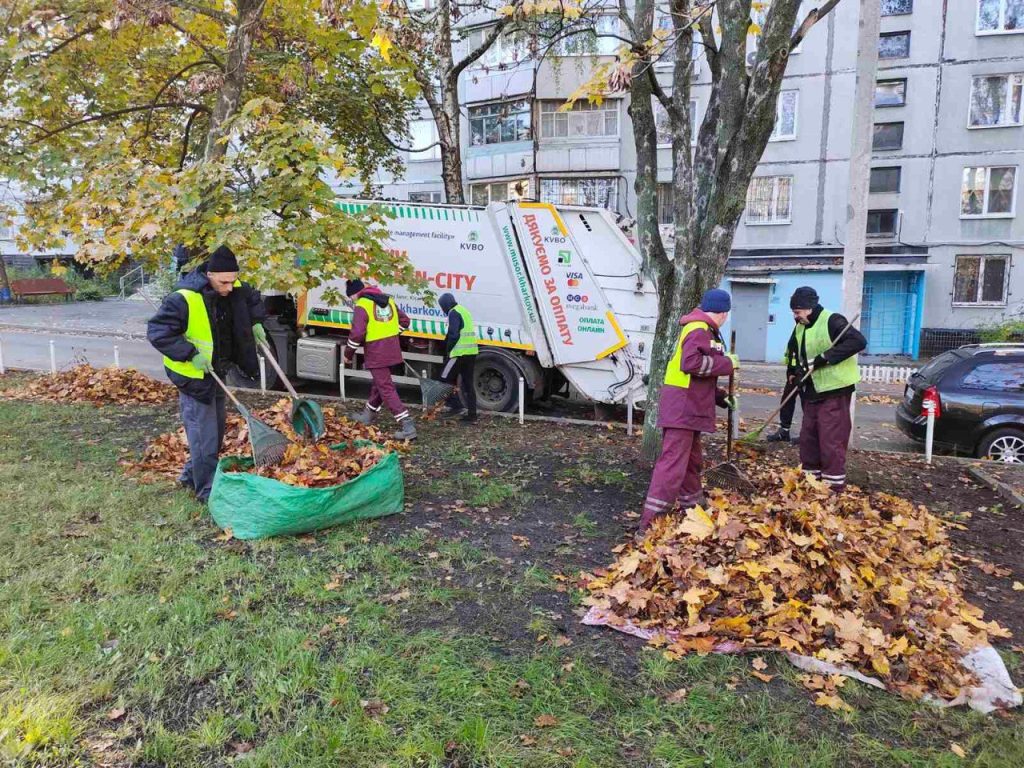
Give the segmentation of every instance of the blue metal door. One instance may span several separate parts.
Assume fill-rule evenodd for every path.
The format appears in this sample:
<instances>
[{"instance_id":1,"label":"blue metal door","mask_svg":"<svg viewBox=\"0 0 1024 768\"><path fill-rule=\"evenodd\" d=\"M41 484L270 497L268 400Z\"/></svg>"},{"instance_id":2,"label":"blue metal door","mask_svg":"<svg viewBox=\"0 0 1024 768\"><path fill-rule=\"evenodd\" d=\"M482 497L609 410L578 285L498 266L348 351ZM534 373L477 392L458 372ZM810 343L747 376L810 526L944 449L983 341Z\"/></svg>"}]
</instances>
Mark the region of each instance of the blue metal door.
<instances>
[{"instance_id":1,"label":"blue metal door","mask_svg":"<svg viewBox=\"0 0 1024 768\"><path fill-rule=\"evenodd\" d=\"M872 355L897 355L912 354L912 349L909 345L914 319L916 295L915 275L905 272L866 273L864 288L861 327L868 343L866 353Z\"/></svg>"}]
</instances>

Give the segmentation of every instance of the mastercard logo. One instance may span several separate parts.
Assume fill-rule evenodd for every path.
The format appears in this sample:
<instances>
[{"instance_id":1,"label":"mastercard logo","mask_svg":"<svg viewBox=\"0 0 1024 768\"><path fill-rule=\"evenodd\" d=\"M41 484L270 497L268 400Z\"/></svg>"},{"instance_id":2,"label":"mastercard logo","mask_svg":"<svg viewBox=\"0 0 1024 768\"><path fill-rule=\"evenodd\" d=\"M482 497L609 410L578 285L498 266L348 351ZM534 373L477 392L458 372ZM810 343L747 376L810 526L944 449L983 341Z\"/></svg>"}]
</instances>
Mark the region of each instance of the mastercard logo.
<instances>
[{"instance_id":1,"label":"mastercard logo","mask_svg":"<svg viewBox=\"0 0 1024 768\"><path fill-rule=\"evenodd\" d=\"M580 285L581 281L577 279L569 279L568 282L568 286L571 287L576 287Z\"/></svg>"}]
</instances>

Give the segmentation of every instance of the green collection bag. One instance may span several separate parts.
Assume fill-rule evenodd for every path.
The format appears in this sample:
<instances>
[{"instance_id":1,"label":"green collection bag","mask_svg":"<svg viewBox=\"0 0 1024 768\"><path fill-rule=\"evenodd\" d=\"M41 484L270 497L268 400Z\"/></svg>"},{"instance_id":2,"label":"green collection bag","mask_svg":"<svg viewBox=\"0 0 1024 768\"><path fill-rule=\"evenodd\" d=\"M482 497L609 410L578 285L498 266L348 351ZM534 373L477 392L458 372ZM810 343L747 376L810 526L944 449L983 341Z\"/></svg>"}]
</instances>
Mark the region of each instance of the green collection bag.
<instances>
[{"instance_id":1,"label":"green collection bag","mask_svg":"<svg viewBox=\"0 0 1024 768\"><path fill-rule=\"evenodd\" d=\"M231 529L233 537L245 540L309 532L356 520L380 517L400 512L404 503L404 480L396 452L388 452L377 464L357 477L339 485L322 488L297 487L269 478L242 471L227 471L237 467L246 469L252 466L252 458L228 457L219 460L209 501L209 509L214 520L222 529ZM332 451L347 448L347 443L331 446ZM357 441L356 445L368 445L367 441Z\"/></svg>"}]
</instances>

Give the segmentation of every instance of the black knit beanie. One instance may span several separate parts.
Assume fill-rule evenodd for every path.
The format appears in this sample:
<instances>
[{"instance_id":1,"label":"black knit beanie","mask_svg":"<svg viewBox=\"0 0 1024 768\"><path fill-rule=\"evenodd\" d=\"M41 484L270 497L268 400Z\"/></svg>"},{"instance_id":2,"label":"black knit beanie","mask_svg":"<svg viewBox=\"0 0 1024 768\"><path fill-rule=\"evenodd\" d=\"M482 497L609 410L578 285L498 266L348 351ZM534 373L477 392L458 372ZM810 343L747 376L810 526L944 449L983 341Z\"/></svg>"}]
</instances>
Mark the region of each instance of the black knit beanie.
<instances>
[{"instance_id":1,"label":"black knit beanie","mask_svg":"<svg viewBox=\"0 0 1024 768\"><path fill-rule=\"evenodd\" d=\"M351 297L363 290L364 290L365 286L362 280L358 279L354 279L346 280L346 296Z\"/></svg>"},{"instance_id":2,"label":"black knit beanie","mask_svg":"<svg viewBox=\"0 0 1024 768\"><path fill-rule=\"evenodd\" d=\"M227 273L239 271L239 266L236 258L233 252L225 245L221 245L209 256L207 272L212 273Z\"/></svg>"},{"instance_id":3,"label":"black knit beanie","mask_svg":"<svg viewBox=\"0 0 1024 768\"><path fill-rule=\"evenodd\" d=\"M790 304L791 310L802 309L813 310L818 304L819 298L814 288L807 286L803 286L796 289L791 298Z\"/></svg>"}]
</instances>

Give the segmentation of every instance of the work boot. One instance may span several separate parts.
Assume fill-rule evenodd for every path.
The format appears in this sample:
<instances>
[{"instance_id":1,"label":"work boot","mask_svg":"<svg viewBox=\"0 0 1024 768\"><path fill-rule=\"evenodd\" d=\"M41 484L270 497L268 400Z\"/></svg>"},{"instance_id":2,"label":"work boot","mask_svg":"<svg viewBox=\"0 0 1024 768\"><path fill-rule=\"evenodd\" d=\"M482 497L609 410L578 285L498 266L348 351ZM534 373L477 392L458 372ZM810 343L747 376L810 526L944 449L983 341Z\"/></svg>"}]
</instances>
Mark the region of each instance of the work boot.
<instances>
[{"instance_id":1,"label":"work boot","mask_svg":"<svg viewBox=\"0 0 1024 768\"><path fill-rule=\"evenodd\" d=\"M398 440L415 440L417 437L417 432L412 417L406 417L399 422L399 430L392 435L393 439Z\"/></svg>"},{"instance_id":2,"label":"work boot","mask_svg":"<svg viewBox=\"0 0 1024 768\"><path fill-rule=\"evenodd\" d=\"M453 418L464 415L465 410L463 407L454 408L449 407L445 411L443 415L444 418Z\"/></svg>"},{"instance_id":3,"label":"work boot","mask_svg":"<svg viewBox=\"0 0 1024 768\"><path fill-rule=\"evenodd\" d=\"M362 412L358 414L348 417L353 421L367 426L371 425L377 413L367 405Z\"/></svg>"},{"instance_id":4,"label":"work boot","mask_svg":"<svg viewBox=\"0 0 1024 768\"><path fill-rule=\"evenodd\" d=\"M766 442L790 442L790 429L780 427L775 433L771 434L766 438Z\"/></svg>"},{"instance_id":5,"label":"work boot","mask_svg":"<svg viewBox=\"0 0 1024 768\"><path fill-rule=\"evenodd\" d=\"M475 423L478 419L478 415L474 413L473 414L467 413L461 417L460 421L464 423Z\"/></svg>"}]
</instances>

